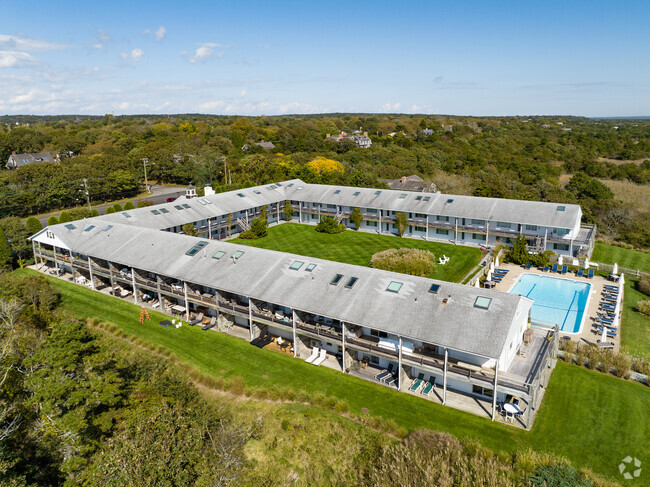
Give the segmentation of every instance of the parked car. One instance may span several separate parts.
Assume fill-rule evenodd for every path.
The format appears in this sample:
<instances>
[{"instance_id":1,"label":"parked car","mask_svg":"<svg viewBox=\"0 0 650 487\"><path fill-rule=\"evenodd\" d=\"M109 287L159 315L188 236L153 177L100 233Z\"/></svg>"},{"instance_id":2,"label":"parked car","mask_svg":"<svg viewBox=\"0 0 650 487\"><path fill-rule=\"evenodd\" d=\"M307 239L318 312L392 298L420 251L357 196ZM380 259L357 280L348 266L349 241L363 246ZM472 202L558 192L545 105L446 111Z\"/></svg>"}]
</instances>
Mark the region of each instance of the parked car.
<instances>
[{"instance_id":1,"label":"parked car","mask_svg":"<svg viewBox=\"0 0 650 487\"><path fill-rule=\"evenodd\" d=\"M177 199L174 197L170 197L165 200L169 203L174 201Z\"/></svg>"}]
</instances>

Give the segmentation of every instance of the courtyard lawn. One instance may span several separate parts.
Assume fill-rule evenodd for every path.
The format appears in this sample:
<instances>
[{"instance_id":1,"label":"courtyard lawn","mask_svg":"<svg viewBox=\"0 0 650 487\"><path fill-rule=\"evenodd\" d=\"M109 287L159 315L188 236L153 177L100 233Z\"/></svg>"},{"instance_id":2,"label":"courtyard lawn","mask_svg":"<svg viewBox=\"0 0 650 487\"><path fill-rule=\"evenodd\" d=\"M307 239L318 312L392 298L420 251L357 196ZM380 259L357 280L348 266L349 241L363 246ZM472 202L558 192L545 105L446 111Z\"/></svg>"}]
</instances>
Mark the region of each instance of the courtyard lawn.
<instances>
[{"instance_id":1,"label":"courtyard lawn","mask_svg":"<svg viewBox=\"0 0 650 487\"><path fill-rule=\"evenodd\" d=\"M55 289L61 293L61 308L79 317L94 317L115 323L127 333L164 346L177 355L179 359L201 369L205 373L224 377L242 376L248 386L277 384L311 392L321 392L347 400L353 413L358 414L363 407L368 408L371 414L394 419L398 424L410 430L422 427L448 432L457 436L475 438L491 450L512 452L520 448L551 452L567 457L577 467L587 467L600 474L612 478L619 478L617 467L623 457L630 455L650 464L650 448L647 410L650 405L650 389L639 384L627 382L564 363L558 363L545 396L533 430L529 432L446 407L329 369L311 366L282 353L259 349L242 340L216 332L203 332L198 327L164 328L157 324L165 315L150 311L151 321L139 324L139 306L53 277L47 277ZM38 274L30 270L19 270L17 275Z\"/></svg>"},{"instance_id":2,"label":"courtyard lawn","mask_svg":"<svg viewBox=\"0 0 650 487\"><path fill-rule=\"evenodd\" d=\"M650 253L646 253L635 250L626 249L621 247L599 243L596 242L591 261L609 264L619 263L617 265L630 269L642 271L640 272L650 273Z\"/></svg>"},{"instance_id":3,"label":"courtyard lawn","mask_svg":"<svg viewBox=\"0 0 650 487\"><path fill-rule=\"evenodd\" d=\"M230 242L240 244L308 256L363 266L369 266L372 255L381 251L394 248L413 248L431 251L437 259L445 255L451 259L444 265L437 265L435 271L426 277L459 283L481 261L482 253L479 248L425 241L420 239L383 235L347 230L340 234L325 234L316 232L314 226L305 224L284 223L269 228L269 234L265 237L256 240L234 239Z\"/></svg>"},{"instance_id":4,"label":"courtyard lawn","mask_svg":"<svg viewBox=\"0 0 650 487\"><path fill-rule=\"evenodd\" d=\"M644 300L650 300L650 297L643 294L636 287L636 280L628 279L625 283L621 332L622 348L623 353L650 361L650 318L645 317L635 309L637 302Z\"/></svg>"}]
</instances>

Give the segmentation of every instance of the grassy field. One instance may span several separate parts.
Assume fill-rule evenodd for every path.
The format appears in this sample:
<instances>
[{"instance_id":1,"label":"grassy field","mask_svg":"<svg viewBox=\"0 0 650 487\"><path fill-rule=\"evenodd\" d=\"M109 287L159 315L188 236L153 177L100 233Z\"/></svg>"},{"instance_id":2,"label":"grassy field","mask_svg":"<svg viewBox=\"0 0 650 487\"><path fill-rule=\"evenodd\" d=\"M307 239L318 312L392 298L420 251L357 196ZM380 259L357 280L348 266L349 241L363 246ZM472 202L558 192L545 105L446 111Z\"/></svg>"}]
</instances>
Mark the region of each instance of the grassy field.
<instances>
[{"instance_id":1,"label":"grassy field","mask_svg":"<svg viewBox=\"0 0 650 487\"><path fill-rule=\"evenodd\" d=\"M634 309L638 301L645 300L649 300L650 298L636 289L636 281L630 279L625 282L622 323L621 331L622 349L624 353L650 361L650 320Z\"/></svg>"},{"instance_id":2,"label":"grassy field","mask_svg":"<svg viewBox=\"0 0 650 487\"><path fill-rule=\"evenodd\" d=\"M167 316L150 311L152 321L139 324L139 307L129 303L56 278L47 277L62 296L61 307L78 317L95 317L116 323L128 333L167 347L183 361L199 368L205 373L225 377L242 376L249 387L272 383L312 392L322 392L347 400L353 413L358 414L362 408L368 408L371 414L394 419L398 424L410 430L421 427L448 432L457 436L474 438L492 450L509 452L528 447L565 456L577 467L587 467L609 478L618 478L617 466L625 455L632 455L650 464L650 448L647 410L650 405L650 389L639 384L622 381L571 365L558 363L533 430L529 432L446 407L329 369L314 367L281 353L256 348L244 341L216 332L202 332L199 328L186 326L179 329L160 327L157 322ZM20 270L18 275L35 274L32 270Z\"/></svg>"},{"instance_id":3,"label":"grassy field","mask_svg":"<svg viewBox=\"0 0 650 487\"><path fill-rule=\"evenodd\" d=\"M639 270L643 272L650 273L650 253L646 253L638 251L601 243L596 243L591 260L595 262L600 262L608 264L618 263L618 265L629 269Z\"/></svg>"},{"instance_id":4,"label":"grassy field","mask_svg":"<svg viewBox=\"0 0 650 487\"><path fill-rule=\"evenodd\" d=\"M647 197L650 192L650 185L642 185L626 180L602 180L612 191L616 200L620 200L624 202L633 204L634 209L638 211L650 212L650 198Z\"/></svg>"},{"instance_id":5,"label":"grassy field","mask_svg":"<svg viewBox=\"0 0 650 487\"><path fill-rule=\"evenodd\" d=\"M286 223L270 227L268 236L257 240L234 239L233 242L240 244L320 258L356 265L369 266L372 255L377 252L394 248L415 248L431 251L437 258L445 255L451 259L444 265L437 265L435 271L426 277L459 283L470 270L480 262L483 253L477 248L425 241L420 239L402 238L348 230L340 234L333 235L316 232L314 226L299 224Z\"/></svg>"}]
</instances>

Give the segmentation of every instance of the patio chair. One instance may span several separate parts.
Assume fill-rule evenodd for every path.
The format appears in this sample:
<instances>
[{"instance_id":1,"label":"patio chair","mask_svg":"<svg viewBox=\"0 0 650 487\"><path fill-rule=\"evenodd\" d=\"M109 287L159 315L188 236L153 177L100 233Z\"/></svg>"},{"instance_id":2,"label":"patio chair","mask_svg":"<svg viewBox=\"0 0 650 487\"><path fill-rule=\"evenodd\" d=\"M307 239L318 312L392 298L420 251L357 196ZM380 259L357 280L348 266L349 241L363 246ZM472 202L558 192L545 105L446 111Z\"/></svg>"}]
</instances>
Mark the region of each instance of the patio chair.
<instances>
[{"instance_id":1,"label":"patio chair","mask_svg":"<svg viewBox=\"0 0 650 487\"><path fill-rule=\"evenodd\" d=\"M391 375L392 375L393 369L394 367L392 363L390 363L387 369L382 370L382 372L381 372L376 375L375 374L375 379L381 381L385 378Z\"/></svg>"},{"instance_id":2,"label":"patio chair","mask_svg":"<svg viewBox=\"0 0 650 487\"><path fill-rule=\"evenodd\" d=\"M527 409L527 406L522 407L524 408L520 408L519 412L514 415L519 417L523 416L523 415Z\"/></svg>"},{"instance_id":3,"label":"patio chair","mask_svg":"<svg viewBox=\"0 0 650 487\"><path fill-rule=\"evenodd\" d=\"M553 264L551 271L552 273L556 273L558 269L558 264Z\"/></svg>"},{"instance_id":4,"label":"patio chair","mask_svg":"<svg viewBox=\"0 0 650 487\"><path fill-rule=\"evenodd\" d=\"M605 290L606 289L617 291L619 290L619 286L607 285L607 284L603 286Z\"/></svg>"},{"instance_id":5,"label":"patio chair","mask_svg":"<svg viewBox=\"0 0 650 487\"><path fill-rule=\"evenodd\" d=\"M422 385L424 378L424 373L419 373L418 378L414 380L409 389L409 391L414 392L418 390Z\"/></svg>"},{"instance_id":6,"label":"patio chair","mask_svg":"<svg viewBox=\"0 0 650 487\"><path fill-rule=\"evenodd\" d=\"M425 386L421 393L426 396L427 396L428 398L432 391L435 387L436 378L432 376L431 376Z\"/></svg>"},{"instance_id":7,"label":"patio chair","mask_svg":"<svg viewBox=\"0 0 650 487\"><path fill-rule=\"evenodd\" d=\"M597 313L597 315L600 320L601 321L607 323L613 323L614 320L609 318L605 316L600 313Z\"/></svg>"},{"instance_id":8,"label":"patio chair","mask_svg":"<svg viewBox=\"0 0 650 487\"><path fill-rule=\"evenodd\" d=\"M594 276L594 271L593 269L589 269L588 272L587 278L593 278Z\"/></svg>"},{"instance_id":9,"label":"patio chair","mask_svg":"<svg viewBox=\"0 0 650 487\"><path fill-rule=\"evenodd\" d=\"M561 272L563 275L567 273L568 269L568 265L563 265L562 268L562 272Z\"/></svg>"},{"instance_id":10,"label":"patio chair","mask_svg":"<svg viewBox=\"0 0 650 487\"><path fill-rule=\"evenodd\" d=\"M203 320L203 313L201 312L196 318L192 319L189 323L189 325L195 325L201 323Z\"/></svg>"},{"instance_id":11,"label":"patio chair","mask_svg":"<svg viewBox=\"0 0 650 487\"><path fill-rule=\"evenodd\" d=\"M525 270L530 270L532 268L532 264L528 264L525 266Z\"/></svg>"},{"instance_id":12,"label":"patio chair","mask_svg":"<svg viewBox=\"0 0 650 487\"><path fill-rule=\"evenodd\" d=\"M214 327L216 323L216 320L217 318L213 316L210 321L209 323L205 324L202 328L203 331L205 331L209 329Z\"/></svg>"},{"instance_id":13,"label":"patio chair","mask_svg":"<svg viewBox=\"0 0 650 487\"><path fill-rule=\"evenodd\" d=\"M583 277L584 273L584 269L583 268L579 268L576 274L577 277Z\"/></svg>"},{"instance_id":14,"label":"patio chair","mask_svg":"<svg viewBox=\"0 0 650 487\"><path fill-rule=\"evenodd\" d=\"M319 347L314 347L312 351L312 354L305 360L306 362L311 364L318 356L320 351Z\"/></svg>"},{"instance_id":15,"label":"patio chair","mask_svg":"<svg viewBox=\"0 0 650 487\"><path fill-rule=\"evenodd\" d=\"M549 271L550 267L548 266L544 266L542 269L543 272L545 272Z\"/></svg>"},{"instance_id":16,"label":"patio chair","mask_svg":"<svg viewBox=\"0 0 650 487\"><path fill-rule=\"evenodd\" d=\"M497 268L494 272L495 274L504 275L508 273L509 271L508 269Z\"/></svg>"},{"instance_id":17,"label":"patio chair","mask_svg":"<svg viewBox=\"0 0 650 487\"><path fill-rule=\"evenodd\" d=\"M617 333L609 329L607 329L607 337L609 338L613 338L617 337ZM602 333L602 328L599 327L599 333Z\"/></svg>"},{"instance_id":18,"label":"patio chair","mask_svg":"<svg viewBox=\"0 0 650 487\"><path fill-rule=\"evenodd\" d=\"M319 366L326 360L327 356L327 351L324 349L322 349L321 348L319 357L315 360L313 361L313 365L318 366Z\"/></svg>"},{"instance_id":19,"label":"patio chair","mask_svg":"<svg viewBox=\"0 0 650 487\"><path fill-rule=\"evenodd\" d=\"M383 380L386 385L390 385L396 381L397 379L395 375L391 375Z\"/></svg>"}]
</instances>

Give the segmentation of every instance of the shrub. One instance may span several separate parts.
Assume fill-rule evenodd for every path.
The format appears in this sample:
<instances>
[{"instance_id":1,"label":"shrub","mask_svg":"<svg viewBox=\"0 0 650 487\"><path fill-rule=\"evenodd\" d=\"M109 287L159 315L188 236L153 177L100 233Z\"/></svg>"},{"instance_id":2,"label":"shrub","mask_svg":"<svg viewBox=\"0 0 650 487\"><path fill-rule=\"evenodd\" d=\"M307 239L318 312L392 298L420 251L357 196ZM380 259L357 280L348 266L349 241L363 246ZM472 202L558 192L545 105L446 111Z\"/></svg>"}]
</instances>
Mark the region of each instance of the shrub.
<instances>
[{"instance_id":1,"label":"shrub","mask_svg":"<svg viewBox=\"0 0 650 487\"><path fill-rule=\"evenodd\" d=\"M154 205L153 201L144 199L146 200L141 200L137 202L136 207L139 208L145 207L152 206Z\"/></svg>"},{"instance_id":2,"label":"shrub","mask_svg":"<svg viewBox=\"0 0 650 487\"><path fill-rule=\"evenodd\" d=\"M134 205L131 201L127 201L124 205L123 209L125 210L129 210L134 209Z\"/></svg>"},{"instance_id":3,"label":"shrub","mask_svg":"<svg viewBox=\"0 0 650 487\"><path fill-rule=\"evenodd\" d=\"M111 214L115 213L115 209L111 206L107 208L106 207L105 214Z\"/></svg>"},{"instance_id":4,"label":"shrub","mask_svg":"<svg viewBox=\"0 0 650 487\"><path fill-rule=\"evenodd\" d=\"M531 485L535 487L590 487L594 485L581 474L576 471L573 467L566 465L557 465L555 466L545 465L537 468L533 476L530 477Z\"/></svg>"},{"instance_id":5,"label":"shrub","mask_svg":"<svg viewBox=\"0 0 650 487\"><path fill-rule=\"evenodd\" d=\"M354 225L356 230L358 231L360 227L363 220L363 217L359 208L355 207L352 211L350 216L350 220Z\"/></svg>"},{"instance_id":6,"label":"shrub","mask_svg":"<svg viewBox=\"0 0 650 487\"><path fill-rule=\"evenodd\" d=\"M281 424L281 426L282 430L287 431L293 429L293 428L289 420L285 419L284 419Z\"/></svg>"},{"instance_id":7,"label":"shrub","mask_svg":"<svg viewBox=\"0 0 650 487\"><path fill-rule=\"evenodd\" d=\"M347 413L349 409L349 405L347 401L345 400L338 400L336 403L334 408L336 412L341 414L346 413Z\"/></svg>"},{"instance_id":8,"label":"shrub","mask_svg":"<svg viewBox=\"0 0 650 487\"><path fill-rule=\"evenodd\" d=\"M26 219L25 224L27 231L32 235L36 233L42 229L42 224L41 224L39 219L33 216L31 216Z\"/></svg>"},{"instance_id":9,"label":"shrub","mask_svg":"<svg viewBox=\"0 0 650 487\"><path fill-rule=\"evenodd\" d=\"M326 216L321 218L320 222L316 226L315 228L317 232L325 233L330 234L335 234L340 233L346 230L346 226L338 222L334 217Z\"/></svg>"},{"instance_id":10,"label":"shrub","mask_svg":"<svg viewBox=\"0 0 650 487\"><path fill-rule=\"evenodd\" d=\"M62 211L60 215L59 216L59 220L58 218L59 223L66 223L71 221L71 219L70 215L66 210Z\"/></svg>"},{"instance_id":11,"label":"shrub","mask_svg":"<svg viewBox=\"0 0 650 487\"><path fill-rule=\"evenodd\" d=\"M99 318L95 317L94 317L87 319L87 323L91 326L93 327L97 327L100 325L100 321Z\"/></svg>"},{"instance_id":12,"label":"shrub","mask_svg":"<svg viewBox=\"0 0 650 487\"><path fill-rule=\"evenodd\" d=\"M650 300L643 300L645 301L641 301L637 302L636 306L636 310L640 313L647 317L650 317Z\"/></svg>"},{"instance_id":13,"label":"shrub","mask_svg":"<svg viewBox=\"0 0 650 487\"><path fill-rule=\"evenodd\" d=\"M404 234L408 225L408 220L406 214L402 212L399 212L395 215L396 219L396 223L398 230L399 235L401 238Z\"/></svg>"},{"instance_id":14,"label":"shrub","mask_svg":"<svg viewBox=\"0 0 650 487\"><path fill-rule=\"evenodd\" d=\"M90 213L90 214L91 217L95 217L100 215L98 210L95 208L93 208Z\"/></svg>"},{"instance_id":15,"label":"shrub","mask_svg":"<svg viewBox=\"0 0 650 487\"><path fill-rule=\"evenodd\" d=\"M334 396L329 396L324 400L323 405L324 407L331 410L334 410L338 401L338 399Z\"/></svg>"},{"instance_id":16,"label":"shrub","mask_svg":"<svg viewBox=\"0 0 650 487\"><path fill-rule=\"evenodd\" d=\"M632 362L631 367L635 372L649 376L650 374L650 362L648 362L642 359L634 359Z\"/></svg>"},{"instance_id":17,"label":"shrub","mask_svg":"<svg viewBox=\"0 0 650 487\"><path fill-rule=\"evenodd\" d=\"M123 211L122 205L119 203L114 203L113 206L112 206L115 212L119 212Z\"/></svg>"},{"instance_id":18,"label":"shrub","mask_svg":"<svg viewBox=\"0 0 650 487\"><path fill-rule=\"evenodd\" d=\"M650 296L650 279L646 278L641 278L637 283L637 289L642 293L646 295Z\"/></svg>"},{"instance_id":19,"label":"shrub","mask_svg":"<svg viewBox=\"0 0 650 487\"><path fill-rule=\"evenodd\" d=\"M371 267L401 273L419 276L425 276L430 274L435 269L436 265L434 254L426 250L414 249L390 249L374 254L371 259Z\"/></svg>"},{"instance_id":20,"label":"shrub","mask_svg":"<svg viewBox=\"0 0 650 487\"><path fill-rule=\"evenodd\" d=\"M242 239L256 239L258 238L256 234L251 230L249 229L250 230L246 230L240 233L238 237Z\"/></svg>"},{"instance_id":21,"label":"shrub","mask_svg":"<svg viewBox=\"0 0 650 487\"><path fill-rule=\"evenodd\" d=\"M289 401L293 401L295 400L297 395L295 391L289 387L286 387L282 389L281 394L281 399L283 399Z\"/></svg>"},{"instance_id":22,"label":"shrub","mask_svg":"<svg viewBox=\"0 0 650 487\"><path fill-rule=\"evenodd\" d=\"M293 207L288 200L285 202L284 213L285 219L286 221L290 221L294 211Z\"/></svg>"},{"instance_id":23,"label":"shrub","mask_svg":"<svg viewBox=\"0 0 650 487\"><path fill-rule=\"evenodd\" d=\"M632 361L625 354L619 353L613 356L614 375L618 377L623 378L627 376L630 370Z\"/></svg>"},{"instance_id":24,"label":"shrub","mask_svg":"<svg viewBox=\"0 0 650 487\"><path fill-rule=\"evenodd\" d=\"M252 396L258 399L264 400L269 398L269 392L267 388L261 387L262 388L257 388L252 391Z\"/></svg>"},{"instance_id":25,"label":"shrub","mask_svg":"<svg viewBox=\"0 0 650 487\"><path fill-rule=\"evenodd\" d=\"M48 218L47 225L50 226L55 225L59 223L58 218L55 216L53 215Z\"/></svg>"},{"instance_id":26,"label":"shrub","mask_svg":"<svg viewBox=\"0 0 650 487\"><path fill-rule=\"evenodd\" d=\"M239 376L234 376L236 377L231 378L227 385L227 390L233 394L238 395L245 395L246 390L246 386L243 378Z\"/></svg>"},{"instance_id":27,"label":"shrub","mask_svg":"<svg viewBox=\"0 0 650 487\"><path fill-rule=\"evenodd\" d=\"M306 403L311 403L311 396L308 392L303 389L300 389L296 394L296 400L297 402Z\"/></svg>"}]
</instances>

